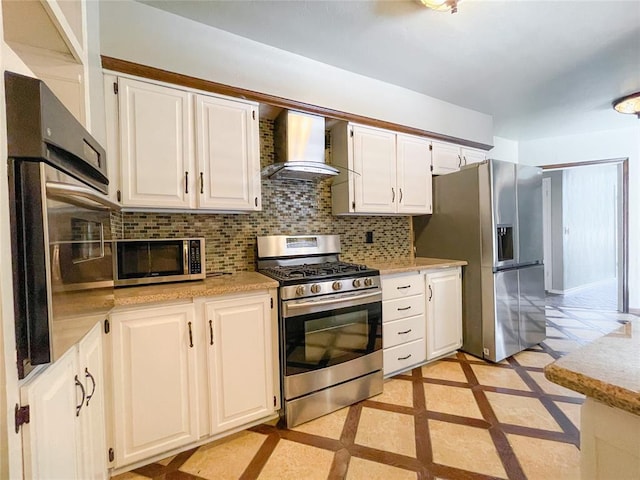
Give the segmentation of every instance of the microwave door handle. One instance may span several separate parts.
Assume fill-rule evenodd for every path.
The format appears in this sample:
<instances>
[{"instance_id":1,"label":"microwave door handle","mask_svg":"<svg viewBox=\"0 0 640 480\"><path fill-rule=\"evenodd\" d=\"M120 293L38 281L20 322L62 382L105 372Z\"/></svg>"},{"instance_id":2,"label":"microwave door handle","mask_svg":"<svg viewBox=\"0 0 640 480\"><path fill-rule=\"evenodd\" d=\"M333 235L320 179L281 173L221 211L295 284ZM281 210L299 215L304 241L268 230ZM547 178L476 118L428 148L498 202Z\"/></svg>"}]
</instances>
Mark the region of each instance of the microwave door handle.
<instances>
[{"instance_id":1,"label":"microwave door handle","mask_svg":"<svg viewBox=\"0 0 640 480\"><path fill-rule=\"evenodd\" d=\"M300 303L291 304L287 304L287 308L291 310L316 306L336 304L342 303L348 301L359 300L375 296L379 296L382 294L378 289L374 292L349 296L345 296L338 298L327 299L323 300Z\"/></svg>"},{"instance_id":2,"label":"microwave door handle","mask_svg":"<svg viewBox=\"0 0 640 480\"><path fill-rule=\"evenodd\" d=\"M56 196L68 199L81 204L86 207L91 209L98 210L108 209L117 211L121 211L121 206L117 203L112 201L106 196L96 192L90 188L79 185L75 185L50 181L46 183L46 190L48 195Z\"/></svg>"},{"instance_id":3,"label":"microwave door handle","mask_svg":"<svg viewBox=\"0 0 640 480\"><path fill-rule=\"evenodd\" d=\"M189 242L184 240L183 245L183 274L185 275L189 275L190 273L189 256Z\"/></svg>"}]
</instances>

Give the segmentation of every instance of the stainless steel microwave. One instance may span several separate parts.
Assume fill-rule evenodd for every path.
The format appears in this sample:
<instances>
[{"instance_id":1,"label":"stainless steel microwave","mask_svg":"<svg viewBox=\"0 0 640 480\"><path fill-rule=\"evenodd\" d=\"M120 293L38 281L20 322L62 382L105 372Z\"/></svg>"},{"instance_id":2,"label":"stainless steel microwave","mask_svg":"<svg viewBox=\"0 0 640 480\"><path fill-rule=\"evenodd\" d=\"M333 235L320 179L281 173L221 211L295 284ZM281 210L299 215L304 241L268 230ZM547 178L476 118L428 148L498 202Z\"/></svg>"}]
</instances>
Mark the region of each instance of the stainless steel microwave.
<instances>
[{"instance_id":1,"label":"stainless steel microwave","mask_svg":"<svg viewBox=\"0 0 640 480\"><path fill-rule=\"evenodd\" d=\"M170 282L200 280L206 278L205 263L205 245L204 238L185 238L181 239L154 239L132 240L115 240L115 258L114 262L115 278L115 286L129 286Z\"/></svg>"}]
</instances>

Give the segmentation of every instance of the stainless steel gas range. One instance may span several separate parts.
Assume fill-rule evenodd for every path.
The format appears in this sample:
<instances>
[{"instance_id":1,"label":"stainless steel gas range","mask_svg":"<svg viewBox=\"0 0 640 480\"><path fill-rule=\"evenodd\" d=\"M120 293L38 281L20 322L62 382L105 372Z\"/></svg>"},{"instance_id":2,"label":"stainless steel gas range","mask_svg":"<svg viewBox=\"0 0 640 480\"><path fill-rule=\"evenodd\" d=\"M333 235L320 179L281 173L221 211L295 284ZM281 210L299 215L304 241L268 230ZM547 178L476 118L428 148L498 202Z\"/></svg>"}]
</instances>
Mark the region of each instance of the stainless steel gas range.
<instances>
[{"instance_id":1,"label":"stainless steel gas range","mask_svg":"<svg viewBox=\"0 0 640 480\"><path fill-rule=\"evenodd\" d=\"M258 271L279 281L279 310L280 352L285 420L288 428L294 426L382 392L383 377L382 368L382 300L379 272L366 266L339 261L340 241L338 235L302 235L298 236L266 236L257 238Z\"/></svg>"}]
</instances>

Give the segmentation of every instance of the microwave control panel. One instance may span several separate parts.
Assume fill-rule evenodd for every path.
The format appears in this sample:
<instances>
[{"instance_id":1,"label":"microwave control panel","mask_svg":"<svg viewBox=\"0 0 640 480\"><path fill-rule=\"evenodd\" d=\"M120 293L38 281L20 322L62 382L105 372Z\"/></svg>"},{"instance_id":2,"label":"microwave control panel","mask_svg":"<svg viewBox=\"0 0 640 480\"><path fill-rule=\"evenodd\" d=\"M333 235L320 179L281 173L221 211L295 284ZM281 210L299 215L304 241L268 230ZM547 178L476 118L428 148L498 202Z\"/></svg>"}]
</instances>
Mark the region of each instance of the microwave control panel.
<instances>
[{"instance_id":1,"label":"microwave control panel","mask_svg":"<svg viewBox=\"0 0 640 480\"><path fill-rule=\"evenodd\" d=\"M201 261L201 242L198 240L190 240L190 274L197 274L202 272Z\"/></svg>"}]
</instances>

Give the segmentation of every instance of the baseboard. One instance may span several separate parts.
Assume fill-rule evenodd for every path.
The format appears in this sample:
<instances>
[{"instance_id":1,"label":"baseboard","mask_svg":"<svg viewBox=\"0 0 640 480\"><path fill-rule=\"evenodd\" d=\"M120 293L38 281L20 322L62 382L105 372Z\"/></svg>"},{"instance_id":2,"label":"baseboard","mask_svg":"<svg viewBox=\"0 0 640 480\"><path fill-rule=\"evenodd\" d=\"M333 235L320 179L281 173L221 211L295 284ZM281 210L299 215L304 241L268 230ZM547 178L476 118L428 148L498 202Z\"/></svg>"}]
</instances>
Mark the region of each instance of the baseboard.
<instances>
[{"instance_id":1,"label":"baseboard","mask_svg":"<svg viewBox=\"0 0 640 480\"><path fill-rule=\"evenodd\" d=\"M563 290L559 290L555 289L548 290L549 293L556 294L564 295L578 292L586 289L593 288L606 283L610 282L611 280L615 280L615 277L595 282Z\"/></svg>"},{"instance_id":2,"label":"baseboard","mask_svg":"<svg viewBox=\"0 0 640 480\"><path fill-rule=\"evenodd\" d=\"M638 309L629 309L629 313L636 315L640 315L640 308Z\"/></svg>"}]
</instances>

